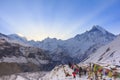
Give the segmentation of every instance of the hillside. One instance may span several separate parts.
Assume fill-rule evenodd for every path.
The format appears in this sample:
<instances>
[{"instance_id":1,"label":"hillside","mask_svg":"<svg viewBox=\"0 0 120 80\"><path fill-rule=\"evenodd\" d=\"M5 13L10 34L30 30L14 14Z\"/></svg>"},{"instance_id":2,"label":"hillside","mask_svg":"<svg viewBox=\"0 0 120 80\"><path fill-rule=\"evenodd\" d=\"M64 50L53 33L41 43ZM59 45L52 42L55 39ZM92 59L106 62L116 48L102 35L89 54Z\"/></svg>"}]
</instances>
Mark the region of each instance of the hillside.
<instances>
[{"instance_id":1,"label":"hillside","mask_svg":"<svg viewBox=\"0 0 120 80\"><path fill-rule=\"evenodd\" d=\"M119 56L120 52L120 36L118 36L115 40L104 46L97 50L95 53L91 54L85 62L94 62L105 63L115 65L120 65L120 54Z\"/></svg>"}]
</instances>

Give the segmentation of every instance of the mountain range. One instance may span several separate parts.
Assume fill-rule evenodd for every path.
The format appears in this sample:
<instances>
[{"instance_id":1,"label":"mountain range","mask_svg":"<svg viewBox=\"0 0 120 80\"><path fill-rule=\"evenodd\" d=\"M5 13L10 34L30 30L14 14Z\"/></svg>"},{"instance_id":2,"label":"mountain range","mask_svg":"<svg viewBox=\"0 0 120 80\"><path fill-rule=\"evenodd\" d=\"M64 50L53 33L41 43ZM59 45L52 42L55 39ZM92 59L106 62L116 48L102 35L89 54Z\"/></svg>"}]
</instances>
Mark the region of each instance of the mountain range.
<instances>
[{"instance_id":1,"label":"mountain range","mask_svg":"<svg viewBox=\"0 0 120 80\"><path fill-rule=\"evenodd\" d=\"M72 62L70 61L78 63L80 62L89 56L89 54L93 53L94 52L100 47L104 45L105 45L110 42L116 38L116 35L113 34L107 31L98 25L94 25L91 30L85 32L81 34L77 34L75 37L65 40L59 40L61 39L57 40L56 38L49 38L49 37L42 41L33 41L35 40L27 41L28 40L24 37L21 37L18 35L15 34L7 35L14 40L15 40L20 43L29 45L40 48L46 51L50 54L53 61L56 61L64 64L65 63Z\"/></svg>"},{"instance_id":2,"label":"mountain range","mask_svg":"<svg viewBox=\"0 0 120 80\"><path fill-rule=\"evenodd\" d=\"M49 37L42 41L35 41L33 40L29 41L24 37L22 37L16 34L7 35L0 33L0 76L3 75L8 75L18 73L30 72L41 71L46 71L51 70L57 65L61 64L65 64L69 62L79 63L80 62L88 63L91 62L100 62L113 63L111 64L119 63L119 56L117 56L119 53L119 41L120 37L113 34L107 31L101 27L97 25L95 25L90 30L85 32L81 34L78 34L74 37L66 40L62 40L54 38L49 38ZM34 73L38 75L40 74L38 73ZM39 73L42 74L44 73ZM26 76L28 75L27 73ZM117 62L116 61L117 58Z\"/></svg>"},{"instance_id":3,"label":"mountain range","mask_svg":"<svg viewBox=\"0 0 120 80\"><path fill-rule=\"evenodd\" d=\"M120 55L119 57L120 49L120 35L118 35L117 38L116 38L112 41L96 50L95 52L91 54L83 61L79 64L78 65L78 66L83 65L81 66L86 66L90 63L92 63L90 62L94 63L101 65L105 65L102 67L105 67L105 69L109 69L109 67L112 68L110 67L117 65L115 66L120 66ZM70 69L68 65L61 65L57 66L51 71L44 74L43 72L39 72L25 73L14 74L6 76L0 77L0 79L15 80L59 80L57 79L62 80L74 80L73 76L72 75L73 70L71 68ZM87 78L88 76L80 76L82 77L76 76L76 79L88 80L88 78ZM68 73L71 75L67 77L66 77L66 73ZM112 79L106 76L105 78L108 79ZM119 80L119 78L115 79L118 80ZM119 69L119 67L116 68Z\"/></svg>"}]
</instances>

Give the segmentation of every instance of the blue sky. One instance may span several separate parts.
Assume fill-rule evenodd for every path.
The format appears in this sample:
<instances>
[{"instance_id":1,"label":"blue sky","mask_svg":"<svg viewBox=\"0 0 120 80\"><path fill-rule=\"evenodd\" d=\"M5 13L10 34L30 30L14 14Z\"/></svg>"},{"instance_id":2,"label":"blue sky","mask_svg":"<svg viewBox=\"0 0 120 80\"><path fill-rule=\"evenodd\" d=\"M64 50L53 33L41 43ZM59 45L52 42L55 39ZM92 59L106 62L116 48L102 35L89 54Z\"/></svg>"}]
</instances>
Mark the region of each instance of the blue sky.
<instances>
[{"instance_id":1,"label":"blue sky","mask_svg":"<svg viewBox=\"0 0 120 80\"><path fill-rule=\"evenodd\" d=\"M62 39L67 39L73 37L77 34L80 34L86 31L87 30L91 29L93 25L99 25L101 26L112 33L117 34L119 34L120 32L120 0L0 0L0 32L6 34L11 34L16 33L20 35L23 35L29 39L39 40L43 40L43 39L48 37Z\"/></svg>"}]
</instances>

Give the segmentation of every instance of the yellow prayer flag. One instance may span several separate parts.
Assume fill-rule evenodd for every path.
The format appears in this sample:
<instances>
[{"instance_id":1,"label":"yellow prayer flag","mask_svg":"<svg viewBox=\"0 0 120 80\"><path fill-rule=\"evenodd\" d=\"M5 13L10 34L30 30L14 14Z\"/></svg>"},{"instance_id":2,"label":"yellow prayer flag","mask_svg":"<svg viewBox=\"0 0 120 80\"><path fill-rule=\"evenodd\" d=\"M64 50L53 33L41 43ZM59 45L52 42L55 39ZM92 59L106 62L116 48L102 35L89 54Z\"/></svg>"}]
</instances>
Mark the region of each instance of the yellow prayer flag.
<instances>
[{"instance_id":1,"label":"yellow prayer flag","mask_svg":"<svg viewBox=\"0 0 120 80\"><path fill-rule=\"evenodd\" d=\"M108 73L108 77L112 78L113 73L111 72L113 71L109 71Z\"/></svg>"}]
</instances>

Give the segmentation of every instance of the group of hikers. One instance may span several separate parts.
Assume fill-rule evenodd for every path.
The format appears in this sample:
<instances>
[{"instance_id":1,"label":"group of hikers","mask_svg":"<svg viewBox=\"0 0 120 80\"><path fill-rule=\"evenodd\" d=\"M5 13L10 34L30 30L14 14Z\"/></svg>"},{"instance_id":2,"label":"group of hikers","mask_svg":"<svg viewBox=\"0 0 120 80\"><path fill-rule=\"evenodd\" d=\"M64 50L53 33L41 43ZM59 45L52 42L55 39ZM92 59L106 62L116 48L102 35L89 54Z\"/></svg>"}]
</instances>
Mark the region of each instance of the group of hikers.
<instances>
[{"instance_id":1,"label":"group of hikers","mask_svg":"<svg viewBox=\"0 0 120 80\"><path fill-rule=\"evenodd\" d=\"M113 77L114 79L115 80L116 80L117 74L113 69L113 71L108 69L104 69L102 66L95 64L91 64L91 63L87 66L83 66L85 67L81 66L76 65L78 64L68 63L69 69L70 67L73 71L72 74L73 78L76 78L76 75L79 75L79 77L84 76L88 76L87 79L90 80L107 80L102 76L109 76L111 80L112 80Z\"/></svg>"},{"instance_id":2,"label":"group of hikers","mask_svg":"<svg viewBox=\"0 0 120 80\"><path fill-rule=\"evenodd\" d=\"M69 68L73 69L73 70L72 74L75 79L77 74L78 74L80 78L82 75L87 75L87 71L86 68L79 67L77 64L68 63Z\"/></svg>"}]
</instances>

